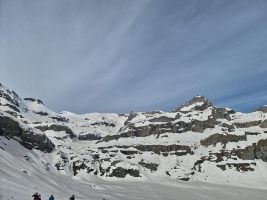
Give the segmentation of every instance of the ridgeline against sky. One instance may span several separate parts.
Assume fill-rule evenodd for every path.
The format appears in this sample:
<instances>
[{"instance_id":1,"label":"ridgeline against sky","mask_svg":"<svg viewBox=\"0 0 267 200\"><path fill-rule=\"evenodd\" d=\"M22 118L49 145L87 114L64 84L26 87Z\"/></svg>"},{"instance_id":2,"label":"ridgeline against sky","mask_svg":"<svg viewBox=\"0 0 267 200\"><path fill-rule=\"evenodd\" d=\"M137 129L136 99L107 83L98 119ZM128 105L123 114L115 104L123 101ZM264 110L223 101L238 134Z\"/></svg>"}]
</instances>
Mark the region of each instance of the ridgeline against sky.
<instances>
[{"instance_id":1,"label":"ridgeline against sky","mask_svg":"<svg viewBox=\"0 0 267 200\"><path fill-rule=\"evenodd\" d=\"M48 0L44 1L38 0L0 0L0 82L17 91L24 97L39 97L50 108L58 111L67 110L79 113L96 111L101 112L121 112L153 110L154 109L171 110L181 103L198 94L202 94L208 97L215 105L224 106L229 106L236 110L247 111L267 103L267 11L267 0L238 0L234 1L194 0L125 0Z\"/></svg>"}]
</instances>

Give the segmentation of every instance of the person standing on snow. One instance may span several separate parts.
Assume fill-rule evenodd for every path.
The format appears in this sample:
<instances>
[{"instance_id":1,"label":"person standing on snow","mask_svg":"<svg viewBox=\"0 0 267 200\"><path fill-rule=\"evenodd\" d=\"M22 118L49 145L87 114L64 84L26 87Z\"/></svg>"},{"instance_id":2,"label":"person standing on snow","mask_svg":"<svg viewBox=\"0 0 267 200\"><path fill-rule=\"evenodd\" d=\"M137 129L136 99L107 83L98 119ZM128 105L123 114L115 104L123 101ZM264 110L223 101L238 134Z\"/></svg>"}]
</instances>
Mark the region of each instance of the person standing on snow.
<instances>
[{"instance_id":1,"label":"person standing on snow","mask_svg":"<svg viewBox=\"0 0 267 200\"><path fill-rule=\"evenodd\" d=\"M54 200L54 196L52 194L49 198L49 200Z\"/></svg>"},{"instance_id":2,"label":"person standing on snow","mask_svg":"<svg viewBox=\"0 0 267 200\"><path fill-rule=\"evenodd\" d=\"M69 200L75 200L75 198L74 193L70 198Z\"/></svg>"},{"instance_id":3,"label":"person standing on snow","mask_svg":"<svg viewBox=\"0 0 267 200\"><path fill-rule=\"evenodd\" d=\"M35 199L32 200L41 200L41 195L36 192L37 193L35 193L31 196Z\"/></svg>"}]
</instances>

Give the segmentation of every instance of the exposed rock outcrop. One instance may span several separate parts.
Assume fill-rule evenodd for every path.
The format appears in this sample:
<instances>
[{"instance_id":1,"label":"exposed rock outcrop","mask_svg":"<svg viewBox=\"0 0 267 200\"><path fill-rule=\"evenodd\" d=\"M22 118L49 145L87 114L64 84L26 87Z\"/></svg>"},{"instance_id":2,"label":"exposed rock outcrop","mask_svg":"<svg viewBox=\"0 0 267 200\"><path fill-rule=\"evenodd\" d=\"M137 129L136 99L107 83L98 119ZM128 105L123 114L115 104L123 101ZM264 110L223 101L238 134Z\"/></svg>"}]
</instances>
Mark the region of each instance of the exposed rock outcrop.
<instances>
[{"instance_id":1,"label":"exposed rock outcrop","mask_svg":"<svg viewBox=\"0 0 267 200\"><path fill-rule=\"evenodd\" d=\"M42 116L46 116L49 115L47 112L41 111L34 111L34 113Z\"/></svg>"},{"instance_id":2,"label":"exposed rock outcrop","mask_svg":"<svg viewBox=\"0 0 267 200\"><path fill-rule=\"evenodd\" d=\"M129 112L131 113L129 114L127 119L124 123L124 125L127 125L131 120L137 116L137 113L133 112Z\"/></svg>"},{"instance_id":3,"label":"exposed rock outcrop","mask_svg":"<svg viewBox=\"0 0 267 200\"><path fill-rule=\"evenodd\" d=\"M15 139L25 147L29 149L35 148L36 149L46 152L51 152L54 148L54 144L49 140L45 134L39 134L35 132L34 133L34 129L26 128L22 128L20 124L16 121L6 116L0 116L0 136L4 136L6 137Z\"/></svg>"},{"instance_id":4,"label":"exposed rock outcrop","mask_svg":"<svg viewBox=\"0 0 267 200\"><path fill-rule=\"evenodd\" d=\"M220 122L216 122L213 118L208 118L208 120L202 120L204 121L197 120L193 120L189 122L180 121L174 124L173 125L171 128L173 133L181 133L189 131L203 133L204 130L208 128L214 128L215 125L219 123Z\"/></svg>"},{"instance_id":5,"label":"exposed rock outcrop","mask_svg":"<svg viewBox=\"0 0 267 200\"><path fill-rule=\"evenodd\" d=\"M43 102L39 99L33 98L24 98L25 101L36 102L38 104L42 104L43 106Z\"/></svg>"},{"instance_id":6,"label":"exposed rock outcrop","mask_svg":"<svg viewBox=\"0 0 267 200\"><path fill-rule=\"evenodd\" d=\"M20 107L19 101L21 101L21 100L17 94L13 91L11 91L7 89L5 90L1 89L1 85L0 88L0 97L7 100L9 102L18 108L19 107Z\"/></svg>"},{"instance_id":7,"label":"exposed rock outcrop","mask_svg":"<svg viewBox=\"0 0 267 200\"><path fill-rule=\"evenodd\" d=\"M118 135L109 135L103 138L103 141L108 141L117 139L121 138L134 137L144 137L152 135L156 135L168 132L169 131L170 133L171 129L171 124L159 124L153 125L155 124L151 124L149 125L140 127L136 127L132 126L128 132L124 132Z\"/></svg>"},{"instance_id":8,"label":"exposed rock outcrop","mask_svg":"<svg viewBox=\"0 0 267 200\"><path fill-rule=\"evenodd\" d=\"M145 160L141 160L138 164L139 164L144 167L148 169L152 172L157 171L157 169L159 165L160 164L152 163L147 163L143 161Z\"/></svg>"},{"instance_id":9,"label":"exposed rock outcrop","mask_svg":"<svg viewBox=\"0 0 267 200\"><path fill-rule=\"evenodd\" d=\"M212 110L212 115L214 119L227 119L229 121L231 120L231 116L230 115L235 113L235 111L225 108L220 108L214 107Z\"/></svg>"},{"instance_id":10,"label":"exposed rock outcrop","mask_svg":"<svg viewBox=\"0 0 267 200\"><path fill-rule=\"evenodd\" d=\"M83 161L76 161L72 163L72 168L74 176L76 176L80 170L86 170L87 173L90 173L96 171L88 166L89 161L85 161L85 160Z\"/></svg>"},{"instance_id":11,"label":"exposed rock outcrop","mask_svg":"<svg viewBox=\"0 0 267 200\"><path fill-rule=\"evenodd\" d=\"M114 123L102 122L97 122L90 124L93 126L104 126L111 127L115 127L115 124Z\"/></svg>"},{"instance_id":12,"label":"exposed rock outcrop","mask_svg":"<svg viewBox=\"0 0 267 200\"><path fill-rule=\"evenodd\" d=\"M127 167L127 169L120 167L116 167L118 168L113 169L109 176L110 177L125 178L127 174L134 177L141 177L140 174L139 170L130 168L128 169Z\"/></svg>"},{"instance_id":13,"label":"exposed rock outcrop","mask_svg":"<svg viewBox=\"0 0 267 200\"><path fill-rule=\"evenodd\" d=\"M95 140L99 140L103 138L99 135L97 135L90 133L86 133L88 134L82 134L78 136L78 140L89 140L87 141Z\"/></svg>"},{"instance_id":14,"label":"exposed rock outcrop","mask_svg":"<svg viewBox=\"0 0 267 200\"><path fill-rule=\"evenodd\" d=\"M154 122L167 123L172 121L173 120L175 119L168 117L164 116L160 116L162 117L150 119L149 122Z\"/></svg>"},{"instance_id":15,"label":"exposed rock outcrop","mask_svg":"<svg viewBox=\"0 0 267 200\"><path fill-rule=\"evenodd\" d=\"M115 135L109 135L103 138L103 141L107 142L108 141L112 140L116 140L120 138L135 137L146 137L152 135L159 135L168 132L177 133L181 133L189 131L202 133L208 128L214 128L215 125L220 123L211 118L208 118L208 120L202 120L204 121L197 120L193 120L190 122L179 121L175 123L167 122L168 123L156 124L150 124L145 126L137 127L131 124L128 124L126 128L131 129L126 132L122 132L121 134Z\"/></svg>"},{"instance_id":16,"label":"exposed rock outcrop","mask_svg":"<svg viewBox=\"0 0 267 200\"><path fill-rule=\"evenodd\" d=\"M66 118L65 117L57 116L52 116L51 118L57 121L58 122L67 122L70 120Z\"/></svg>"},{"instance_id":17,"label":"exposed rock outcrop","mask_svg":"<svg viewBox=\"0 0 267 200\"><path fill-rule=\"evenodd\" d=\"M99 147L100 150L107 149L109 149L115 147L119 149L125 149L134 148L140 151L141 152L145 152L149 151L159 155L165 153L172 153L172 155L182 156L188 154L193 155L194 153L191 148L191 147L184 145L180 145L174 144L172 145L142 145L124 146L113 146L103 147ZM128 155L132 155L138 153L138 152L131 150L121 150L123 154Z\"/></svg>"},{"instance_id":18,"label":"exposed rock outcrop","mask_svg":"<svg viewBox=\"0 0 267 200\"><path fill-rule=\"evenodd\" d=\"M253 169L252 165L256 166L256 163L229 163L225 164L221 164L216 166L220 168L224 171L228 168L227 167L231 169L231 168L235 168L237 171L242 172L250 171L254 171L254 167Z\"/></svg>"},{"instance_id":19,"label":"exposed rock outcrop","mask_svg":"<svg viewBox=\"0 0 267 200\"><path fill-rule=\"evenodd\" d=\"M72 138L76 137L76 136L70 128L66 126L57 124L53 124L49 126L38 126L34 127L44 132L48 130L59 131L65 131L66 133L67 134L68 134L70 138Z\"/></svg>"},{"instance_id":20,"label":"exposed rock outcrop","mask_svg":"<svg viewBox=\"0 0 267 200\"><path fill-rule=\"evenodd\" d=\"M190 154L194 154L194 153L189 146L182 145L178 145L174 144L175 145L144 145L132 146L135 148L139 150L144 152L145 151L151 151L157 154L160 154L164 152L174 152L178 153L176 155L180 156Z\"/></svg>"},{"instance_id":21,"label":"exposed rock outcrop","mask_svg":"<svg viewBox=\"0 0 267 200\"><path fill-rule=\"evenodd\" d=\"M247 139L246 135L239 135L223 134L213 134L207 138L200 141L201 145L206 146L206 147L211 145L215 145L219 143L225 145L229 142L235 142L242 141L246 141Z\"/></svg>"},{"instance_id":22,"label":"exposed rock outcrop","mask_svg":"<svg viewBox=\"0 0 267 200\"><path fill-rule=\"evenodd\" d=\"M264 113L267 113L267 105L265 105L257 109L257 111L260 111Z\"/></svg>"},{"instance_id":23,"label":"exposed rock outcrop","mask_svg":"<svg viewBox=\"0 0 267 200\"><path fill-rule=\"evenodd\" d=\"M267 120L265 120L261 123L260 128L267 128Z\"/></svg>"},{"instance_id":24,"label":"exposed rock outcrop","mask_svg":"<svg viewBox=\"0 0 267 200\"><path fill-rule=\"evenodd\" d=\"M247 128L255 126L259 126L262 122L261 120L256 120L258 121L251 121L239 123L234 123L234 125L238 128Z\"/></svg>"},{"instance_id":25,"label":"exposed rock outcrop","mask_svg":"<svg viewBox=\"0 0 267 200\"><path fill-rule=\"evenodd\" d=\"M243 149L238 149L233 151L239 158L245 160L249 160L260 159L266 162L267 162L267 139L264 139L260 140L256 143L252 143L254 144Z\"/></svg>"}]
</instances>

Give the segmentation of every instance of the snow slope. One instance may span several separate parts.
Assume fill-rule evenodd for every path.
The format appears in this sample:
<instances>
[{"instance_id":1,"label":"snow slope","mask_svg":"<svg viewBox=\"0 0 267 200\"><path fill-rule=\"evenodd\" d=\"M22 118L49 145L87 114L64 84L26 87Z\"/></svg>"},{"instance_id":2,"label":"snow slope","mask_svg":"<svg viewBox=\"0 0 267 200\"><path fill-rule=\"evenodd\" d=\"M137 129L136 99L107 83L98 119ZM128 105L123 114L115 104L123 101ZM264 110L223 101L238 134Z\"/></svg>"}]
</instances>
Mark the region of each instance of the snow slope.
<instances>
[{"instance_id":1,"label":"snow slope","mask_svg":"<svg viewBox=\"0 0 267 200\"><path fill-rule=\"evenodd\" d=\"M96 199L121 200L130 199L135 200L140 199L153 200L157 199L162 200L184 199L193 200L197 199L201 200L212 199L223 200L227 199L236 200L250 200L254 198L258 200L266 199L267 190L242 187L212 184L200 182L183 182L167 179L163 180L143 181L141 182L121 180L113 181L105 181L98 179L87 180L80 179L76 179L69 175L63 175L49 167L49 155L41 153L35 150L31 151L26 149L12 141L1 139L1 142L12 148L7 149L9 153L6 151L0 151L1 160L0 177L0 196L1 200L17 199L22 200L30 199L33 192L37 191L41 194L43 199L47 199L51 193L59 200L67 199L74 193L77 199L85 199L92 200Z\"/></svg>"}]
</instances>

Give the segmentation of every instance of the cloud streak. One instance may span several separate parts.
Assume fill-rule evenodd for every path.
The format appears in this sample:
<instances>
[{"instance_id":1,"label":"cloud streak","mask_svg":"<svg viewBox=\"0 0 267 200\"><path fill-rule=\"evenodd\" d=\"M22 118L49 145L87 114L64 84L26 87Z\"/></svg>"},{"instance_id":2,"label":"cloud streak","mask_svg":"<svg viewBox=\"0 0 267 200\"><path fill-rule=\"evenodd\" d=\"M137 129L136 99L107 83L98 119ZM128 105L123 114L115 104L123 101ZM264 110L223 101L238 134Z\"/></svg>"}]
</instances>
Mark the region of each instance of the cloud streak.
<instances>
[{"instance_id":1,"label":"cloud streak","mask_svg":"<svg viewBox=\"0 0 267 200\"><path fill-rule=\"evenodd\" d=\"M46 1L35 0L21 1L0 0L0 34L1 44L0 81L25 96L34 96L43 99L47 106L57 111L66 110L80 113L96 111L101 112L125 112L157 109L170 110L186 100L197 94L204 94L216 104L231 107L238 110L247 111L262 104L267 104L266 100L267 84L266 78L267 72L267 38L266 15L267 2L259 0L253 1L238 0L233 2L228 0L224 1L166 0L139 0L133 1L111 0Z\"/></svg>"}]
</instances>

